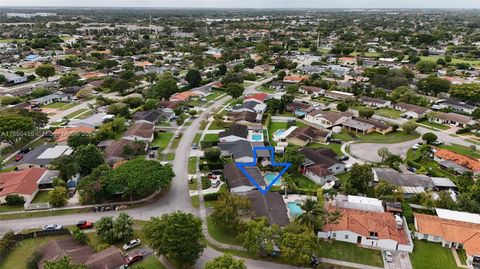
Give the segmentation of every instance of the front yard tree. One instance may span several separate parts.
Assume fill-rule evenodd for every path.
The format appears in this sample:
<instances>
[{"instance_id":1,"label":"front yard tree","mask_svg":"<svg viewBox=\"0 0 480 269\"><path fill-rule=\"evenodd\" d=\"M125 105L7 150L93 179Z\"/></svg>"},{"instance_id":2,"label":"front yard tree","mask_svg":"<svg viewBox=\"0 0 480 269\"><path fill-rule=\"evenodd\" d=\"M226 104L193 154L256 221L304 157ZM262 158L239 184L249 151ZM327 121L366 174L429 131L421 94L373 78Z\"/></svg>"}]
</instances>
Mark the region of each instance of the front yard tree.
<instances>
[{"instance_id":1,"label":"front yard tree","mask_svg":"<svg viewBox=\"0 0 480 269\"><path fill-rule=\"evenodd\" d=\"M409 121L402 124L402 130L407 134L413 134L415 131L417 127L417 124L415 122Z\"/></svg>"},{"instance_id":2,"label":"front yard tree","mask_svg":"<svg viewBox=\"0 0 480 269\"><path fill-rule=\"evenodd\" d=\"M223 193L220 197L218 201L214 205L214 211L210 216L215 225L220 227L227 231L232 231L239 232L241 218L247 214L251 206L251 204L248 198L228 193Z\"/></svg>"},{"instance_id":3,"label":"front yard tree","mask_svg":"<svg viewBox=\"0 0 480 269\"><path fill-rule=\"evenodd\" d=\"M312 231L314 231L319 230L321 225L322 219L325 213L321 205L314 200L309 198L302 203L301 207L303 212L297 219L298 223L299 223L307 227Z\"/></svg>"},{"instance_id":4,"label":"front yard tree","mask_svg":"<svg viewBox=\"0 0 480 269\"><path fill-rule=\"evenodd\" d=\"M113 223L113 228L115 232L115 235L118 241L125 242L126 242L132 238L134 233L133 228L133 219L128 214L124 213L120 213Z\"/></svg>"},{"instance_id":5,"label":"front yard tree","mask_svg":"<svg viewBox=\"0 0 480 269\"><path fill-rule=\"evenodd\" d=\"M89 144L85 146L81 146L75 151L74 156L74 160L78 165L80 169L80 173L83 175L89 175L93 169L104 163L103 154L94 144Z\"/></svg>"},{"instance_id":6,"label":"front yard tree","mask_svg":"<svg viewBox=\"0 0 480 269\"><path fill-rule=\"evenodd\" d=\"M423 134L422 138L427 144L431 144L436 141L437 141L438 137L433 133L430 132L428 133Z\"/></svg>"},{"instance_id":7,"label":"front yard tree","mask_svg":"<svg viewBox=\"0 0 480 269\"><path fill-rule=\"evenodd\" d=\"M298 170L299 166L302 165L305 159L305 156L299 152L299 147L297 146L289 145L285 150L284 156L283 157L282 162L291 163L292 165L292 169L294 170Z\"/></svg>"},{"instance_id":8,"label":"front yard tree","mask_svg":"<svg viewBox=\"0 0 480 269\"><path fill-rule=\"evenodd\" d=\"M375 113L374 109L370 108L368 108L364 107L366 108L361 108L359 111L359 116L367 119L371 118L374 114Z\"/></svg>"},{"instance_id":9,"label":"front yard tree","mask_svg":"<svg viewBox=\"0 0 480 269\"><path fill-rule=\"evenodd\" d=\"M22 139L30 135L31 132L35 130L35 125L32 119L28 117L19 115L15 113L5 113L0 113L0 140L6 143L13 145Z\"/></svg>"},{"instance_id":10,"label":"front yard tree","mask_svg":"<svg viewBox=\"0 0 480 269\"><path fill-rule=\"evenodd\" d=\"M298 266L308 266L311 260L311 257L315 254L317 247L317 239L314 233L310 232L298 233L300 234L292 233L285 233L281 241L280 248L282 254L281 255L283 259L292 263Z\"/></svg>"},{"instance_id":11,"label":"front yard tree","mask_svg":"<svg viewBox=\"0 0 480 269\"><path fill-rule=\"evenodd\" d=\"M189 84L192 87L196 87L200 86L202 80L200 71L195 69L190 69L187 73L185 79Z\"/></svg>"},{"instance_id":12,"label":"front yard tree","mask_svg":"<svg viewBox=\"0 0 480 269\"><path fill-rule=\"evenodd\" d=\"M229 83L226 88L226 92L231 96L232 96L232 98L236 99L243 95L244 89L243 85L242 85L238 83Z\"/></svg>"},{"instance_id":13,"label":"front yard tree","mask_svg":"<svg viewBox=\"0 0 480 269\"><path fill-rule=\"evenodd\" d=\"M173 94L179 91L176 80L171 76L167 75L163 75L153 86L151 86L147 93L148 98L152 98L167 99Z\"/></svg>"},{"instance_id":14,"label":"front yard tree","mask_svg":"<svg viewBox=\"0 0 480 269\"><path fill-rule=\"evenodd\" d=\"M348 110L348 104L345 102L342 102L338 103L336 107L337 109L338 110L342 112L344 112Z\"/></svg>"},{"instance_id":15,"label":"front yard tree","mask_svg":"<svg viewBox=\"0 0 480 269\"><path fill-rule=\"evenodd\" d=\"M215 162L220 160L220 156L221 152L220 149L216 148L207 148L204 152L205 159L212 162Z\"/></svg>"},{"instance_id":16,"label":"front yard tree","mask_svg":"<svg viewBox=\"0 0 480 269\"><path fill-rule=\"evenodd\" d=\"M89 134L84 132L79 132L77 133L71 134L68 138L67 142L69 146L75 149L79 148L80 146L84 146L89 144L91 142Z\"/></svg>"},{"instance_id":17,"label":"front yard tree","mask_svg":"<svg viewBox=\"0 0 480 269\"><path fill-rule=\"evenodd\" d=\"M205 238L202 229L202 220L190 213L186 213L178 211L170 214L165 214L160 217L151 218L151 220L144 225L143 232L147 240L148 246L154 250L157 255L161 255L178 263L182 266L189 266L194 265L197 260L203 252L206 247Z\"/></svg>"},{"instance_id":18,"label":"front yard tree","mask_svg":"<svg viewBox=\"0 0 480 269\"><path fill-rule=\"evenodd\" d=\"M22 205L26 202L25 201L23 197L24 196L19 196L18 194L10 194L6 196L5 199L7 205Z\"/></svg>"},{"instance_id":19,"label":"front yard tree","mask_svg":"<svg viewBox=\"0 0 480 269\"><path fill-rule=\"evenodd\" d=\"M366 164L362 165L355 163L352 167L350 176L347 180L345 186L345 191L349 194L355 195L358 194L366 194L369 188L369 184L373 179L373 174L370 165Z\"/></svg>"},{"instance_id":20,"label":"front yard tree","mask_svg":"<svg viewBox=\"0 0 480 269\"><path fill-rule=\"evenodd\" d=\"M74 227L72 230L72 236L76 242L77 241L80 244L85 245L87 243L88 239L87 235L83 232L77 227Z\"/></svg>"},{"instance_id":21,"label":"front yard tree","mask_svg":"<svg viewBox=\"0 0 480 269\"><path fill-rule=\"evenodd\" d=\"M40 66L38 66L35 70L35 74L46 79L47 83L48 82L48 78L54 76L55 74L55 69L53 65L49 64L44 64Z\"/></svg>"},{"instance_id":22,"label":"front yard tree","mask_svg":"<svg viewBox=\"0 0 480 269\"><path fill-rule=\"evenodd\" d=\"M377 153L382 159L381 163L383 164L385 160L388 156L392 154L388 149L389 148L383 147L381 148L377 151Z\"/></svg>"},{"instance_id":23,"label":"front yard tree","mask_svg":"<svg viewBox=\"0 0 480 269\"><path fill-rule=\"evenodd\" d=\"M108 244L112 244L116 242L117 240L114 229L114 222L112 217L102 217L100 220L95 223L95 229L97 234L101 241Z\"/></svg>"},{"instance_id":24,"label":"front yard tree","mask_svg":"<svg viewBox=\"0 0 480 269\"><path fill-rule=\"evenodd\" d=\"M87 267L85 265L81 264L76 265L71 262L69 256L64 256L63 258L52 261L46 261L44 264L43 268L46 269L86 269Z\"/></svg>"},{"instance_id":25,"label":"front yard tree","mask_svg":"<svg viewBox=\"0 0 480 269\"><path fill-rule=\"evenodd\" d=\"M231 254L225 254L222 256L216 257L216 258L212 260L207 262L204 269L247 269L247 268L244 261L242 260L235 259Z\"/></svg>"},{"instance_id":26,"label":"front yard tree","mask_svg":"<svg viewBox=\"0 0 480 269\"><path fill-rule=\"evenodd\" d=\"M258 256L266 256L272 253L276 245L278 245L276 241L278 240L281 230L281 228L277 225L269 225L267 219L263 217L248 222L243 233L239 237L240 241L245 249L249 252Z\"/></svg>"},{"instance_id":27,"label":"front yard tree","mask_svg":"<svg viewBox=\"0 0 480 269\"><path fill-rule=\"evenodd\" d=\"M59 186L57 187L56 187L48 193L49 203L54 207L60 207L64 206L67 202L67 189L64 187Z\"/></svg>"}]
</instances>

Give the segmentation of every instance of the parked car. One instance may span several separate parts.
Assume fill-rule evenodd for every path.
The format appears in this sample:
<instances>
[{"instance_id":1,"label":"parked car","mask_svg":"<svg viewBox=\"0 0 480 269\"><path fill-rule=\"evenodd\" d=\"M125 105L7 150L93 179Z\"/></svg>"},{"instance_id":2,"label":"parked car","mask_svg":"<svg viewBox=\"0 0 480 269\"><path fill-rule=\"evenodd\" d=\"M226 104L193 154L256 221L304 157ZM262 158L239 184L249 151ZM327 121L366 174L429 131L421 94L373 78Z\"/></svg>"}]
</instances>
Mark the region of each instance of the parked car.
<instances>
[{"instance_id":1,"label":"parked car","mask_svg":"<svg viewBox=\"0 0 480 269\"><path fill-rule=\"evenodd\" d=\"M15 159L17 162L23 159L23 155L22 154L18 154L18 156L17 154Z\"/></svg>"},{"instance_id":2,"label":"parked car","mask_svg":"<svg viewBox=\"0 0 480 269\"><path fill-rule=\"evenodd\" d=\"M320 260L319 258L315 256L311 256L311 257L310 261L311 260L310 264L315 267L319 265L320 264Z\"/></svg>"},{"instance_id":3,"label":"parked car","mask_svg":"<svg viewBox=\"0 0 480 269\"><path fill-rule=\"evenodd\" d=\"M73 190L69 190L67 194L68 199L69 198L72 198L75 194L76 193L76 189L71 189Z\"/></svg>"},{"instance_id":4,"label":"parked car","mask_svg":"<svg viewBox=\"0 0 480 269\"><path fill-rule=\"evenodd\" d=\"M31 148L22 148L20 151L20 153L25 154L31 151L33 149Z\"/></svg>"},{"instance_id":5,"label":"parked car","mask_svg":"<svg viewBox=\"0 0 480 269\"><path fill-rule=\"evenodd\" d=\"M80 229L88 229L93 228L93 222L85 221L80 221L75 225Z\"/></svg>"},{"instance_id":6,"label":"parked car","mask_svg":"<svg viewBox=\"0 0 480 269\"><path fill-rule=\"evenodd\" d=\"M330 139L330 141L331 143L342 144L342 140L338 139Z\"/></svg>"},{"instance_id":7,"label":"parked car","mask_svg":"<svg viewBox=\"0 0 480 269\"><path fill-rule=\"evenodd\" d=\"M207 177L210 179L217 179L217 176L211 173L210 173L206 175L208 176Z\"/></svg>"},{"instance_id":8,"label":"parked car","mask_svg":"<svg viewBox=\"0 0 480 269\"><path fill-rule=\"evenodd\" d=\"M123 250L128 250L136 247L140 245L141 243L140 239L135 239L131 240L125 244L123 246Z\"/></svg>"},{"instance_id":9,"label":"parked car","mask_svg":"<svg viewBox=\"0 0 480 269\"><path fill-rule=\"evenodd\" d=\"M140 252L134 252L136 253L129 254L125 259L125 263L129 266L138 261L139 261L143 259L143 254Z\"/></svg>"},{"instance_id":10,"label":"parked car","mask_svg":"<svg viewBox=\"0 0 480 269\"><path fill-rule=\"evenodd\" d=\"M217 188L221 183L220 180L216 180L216 181L211 184L211 185L213 188Z\"/></svg>"},{"instance_id":11,"label":"parked car","mask_svg":"<svg viewBox=\"0 0 480 269\"><path fill-rule=\"evenodd\" d=\"M198 150L198 145L195 143L192 144L192 149L196 150L197 148Z\"/></svg>"},{"instance_id":12,"label":"parked car","mask_svg":"<svg viewBox=\"0 0 480 269\"><path fill-rule=\"evenodd\" d=\"M386 250L385 252L384 250L384 257L386 262L391 263L394 261L393 254L391 251Z\"/></svg>"},{"instance_id":13,"label":"parked car","mask_svg":"<svg viewBox=\"0 0 480 269\"><path fill-rule=\"evenodd\" d=\"M222 173L222 170L212 170L212 174L217 175L222 175L223 171Z\"/></svg>"},{"instance_id":14,"label":"parked car","mask_svg":"<svg viewBox=\"0 0 480 269\"><path fill-rule=\"evenodd\" d=\"M44 231L48 231L61 230L63 228L62 225L54 224L49 224L44 226L43 226L42 230Z\"/></svg>"},{"instance_id":15,"label":"parked car","mask_svg":"<svg viewBox=\"0 0 480 269\"><path fill-rule=\"evenodd\" d=\"M415 173L417 169L414 167L409 166L408 165L407 170Z\"/></svg>"},{"instance_id":16,"label":"parked car","mask_svg":"<svg viewBox=\"0 0 480 269\"><path fill-rule=\"evenodd\" d=\"M347 155L343 155L339 157L340 162L341 161L345 161L349 160L349 156Z\"/></svg>"},{"instance_id":17,"label":"parked car","mask_svg":"<svg viewBox=\"0 0 480 269\"><path fill-rule=\"evenodd\" d=\"M418 144L414 144L411 148L411 149L416 150L420 147L420 144L416 143Z\"/></svg>"},{"instance_id":18,"label":"parked car","mask_svg":"<svg viewBox=\"0 0 480 269\"><path fill-rule=\"evenodd\" d=\"M432 145L439 146L439 145L443 145L444 143L442 141L438 140L433 142L432 141Z\"/></svg>"}]
</instances>

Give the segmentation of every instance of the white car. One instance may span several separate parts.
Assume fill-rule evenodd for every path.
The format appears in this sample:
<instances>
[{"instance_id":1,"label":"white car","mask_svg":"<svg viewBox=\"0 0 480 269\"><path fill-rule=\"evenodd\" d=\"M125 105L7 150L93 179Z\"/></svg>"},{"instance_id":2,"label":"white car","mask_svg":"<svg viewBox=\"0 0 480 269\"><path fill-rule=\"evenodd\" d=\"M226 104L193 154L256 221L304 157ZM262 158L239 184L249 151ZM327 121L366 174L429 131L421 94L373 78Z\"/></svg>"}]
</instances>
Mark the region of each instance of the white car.
<instances>
[{"instance_id":1,"label":"white car","mask_svg":"<svg viewBox=\"0 0 480 269\"><path fill-rule=\"evenodd\" d=\"M416 144L415 144L411 147L413 150L417 150L420 146L418 143Z\"/></svg>"},{"instance_id":2,"label":"white car","mask_svg":"<svg viewBox=\"0 0 480 269\"><path fill-rule=\"evenodd\" d=\"M140 239L135 239L131 240L125 244L123 246L123 250L128 250L136 247L140 245L141 242Z\"/></svg>"},{"instance_id":3,"label":"white car","mask_svg":"<svg viewBox=\"0 0 480 269\"><path fill-rule=\"evenodd\" d=\"M393 257L393 253L390 251L384 251L384 257L386 262L391 263L392 263L394 259Z\"/></svg>"},{"instance_id":4,"label":"white car","mask_svg":"<svg viewBox=\"0 0 480 269\"><path fill-rule=\"evenodd\" d=\"M49 224L44 226L43 226L42 230L44 231L48 231L61 230L63 228L62 225L53 224Z\"/></svg>"}]
</instances>

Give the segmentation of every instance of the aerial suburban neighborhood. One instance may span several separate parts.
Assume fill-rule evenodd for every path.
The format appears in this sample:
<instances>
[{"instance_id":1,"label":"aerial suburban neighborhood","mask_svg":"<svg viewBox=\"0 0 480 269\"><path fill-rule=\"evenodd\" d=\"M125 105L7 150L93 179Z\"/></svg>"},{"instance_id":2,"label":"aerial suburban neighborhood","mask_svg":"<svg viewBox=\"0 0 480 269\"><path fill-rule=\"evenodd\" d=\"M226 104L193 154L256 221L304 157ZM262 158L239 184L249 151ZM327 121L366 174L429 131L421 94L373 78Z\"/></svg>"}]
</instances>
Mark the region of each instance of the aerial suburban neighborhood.
<instances>
[{"instance_id":1,"label":"aerial suburban neighborhood","mask_svg":"<svg viewBox=\"0 0 480 269\"><path fill-rule=\"evenodd\" d=\"M248 6L244 3L197 8L199 3L176 9L161 5L121 7L109 2L101 8L66 0L32 8L27 0L0 2L0 269L177 269L181 268L230 269L356 268L377 269L480 269L480 8L479 3L462 0L452 10L446 1L439 0L439 6L363 7L360 0L350 8L329 9L301 0L301 8L283 3L278 6Z\"/></svg>"}]
</instances>

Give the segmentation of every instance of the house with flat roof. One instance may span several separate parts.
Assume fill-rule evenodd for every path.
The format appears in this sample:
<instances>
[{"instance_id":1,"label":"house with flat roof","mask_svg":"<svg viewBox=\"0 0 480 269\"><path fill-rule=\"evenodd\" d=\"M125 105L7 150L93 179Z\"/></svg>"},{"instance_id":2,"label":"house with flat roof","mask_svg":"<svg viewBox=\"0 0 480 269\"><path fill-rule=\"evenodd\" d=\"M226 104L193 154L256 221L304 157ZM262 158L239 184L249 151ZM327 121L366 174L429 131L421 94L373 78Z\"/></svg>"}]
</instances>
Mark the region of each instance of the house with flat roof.
<instances>
[{"instance_id":1,"label":"house with flat roof","mask_svg":"<svg viewBox=\"0 0 480 269\"><path fill-rule=\"evenodd\" d=\"M105 113L97 113L95 114L83 119L71 119L68 124L69 127L73 127L84 126L88 127L95 128L101 125L107 120L111 119L115 116Z\"/></svg>"},{"instance_id":2,"label":"house with flat roof","mask_svg":"<svg viewBox=\"0 0 480 269\"><path fill-rule=\"evenodd\" d=\"M228 163L224 165L223 174L226 180L227 185L232 193L243 193L257 189L250 181L241 170L237 167L235 163ZM258 167L254 166L250 167L243 167L249 174L257 183L257 184L263 188L266 186L265 181Z\"/></svg>"},{"instance_id":3,"label":"house with flat roof","mask_svg":"<svg viewBox=\"0 0 480 269\"><path fill-rule=\"evenodd\" d=\"M434 182L432 180L429 176L417 174L405 173L401 173L394 169L390 168L373 168L372 170L374 178L372 183L376 184L382 180L387 182L390 184L401 187L403 190L405 197L409 197L413 195L418 193L422 193L428 190L432 190L435 186Z\"/></svg>"},{"instance_id":4,"label":"house with flat roof","mask_svg":"<svg viewBox=\"0 0 480 269\"><path fill-rule=\"evenodd\" d=\"M330 98L336 100L351 100L355 99L355 96L351 93L339 91L326 91L325 93L325 97Z\"/></svg>"},{"instance_id":5,"label":"house with flat roof","mask_svg":"<svg viewBox=\"0 0 480 269\"><path fill-rule=\"evenodd\" d=\"M441 101L436 105L439 109L443 109L447 108L451 109L456 112L459 112L468 114L472 114L473 112L477 107L471 104L466 103L464 102L449 98L446 99Z\"/></svg>"},{"instance_id":6,"label":"house with flat roof","mask_svg":"<svg viewBox=\"0 0 480 269\"><path fill-rule=\"evenodd\" d=\"M22 159L15 164L18 169L37 168L47 168L50 164L53 161L57 158L63 156L67 156L73 153L73 149L66 145L60 145L46 144L44 145L40 145L24 155Z\"/></svg>"}]
</instances>

